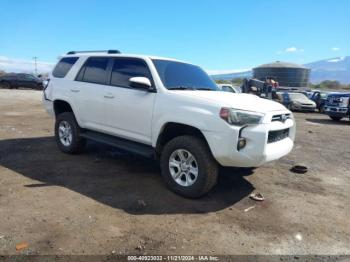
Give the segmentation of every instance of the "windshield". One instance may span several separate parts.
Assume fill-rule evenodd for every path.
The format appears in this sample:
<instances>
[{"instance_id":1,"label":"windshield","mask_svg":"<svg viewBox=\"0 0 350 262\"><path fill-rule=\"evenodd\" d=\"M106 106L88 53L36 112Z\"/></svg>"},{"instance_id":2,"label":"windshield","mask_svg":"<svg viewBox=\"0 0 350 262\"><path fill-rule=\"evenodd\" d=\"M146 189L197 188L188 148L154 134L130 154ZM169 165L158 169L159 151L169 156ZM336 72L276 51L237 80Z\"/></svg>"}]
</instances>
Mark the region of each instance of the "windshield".
<instances>
[{"instance_id":1,"label":"windshield","mask_svg":"<svg viewBox=\"0 0 350 262\"><path fill-rule=\"evenodd\" d=\"M289 97L292 99L304 99L302 100L308 99L304 94L300 93L289 93Z\"/></svg>"},{"instance_id":2,"label":"windshield","mask_svg":"<svg viewBox=\"0 0 350 262\"><path fill-rule=\"evenodd\" d=\"M214 82L200 67L193 65L185 63L166 60L153 59L155 60L152 60L161 79L165 87L170 90L172 89L189 90L218 90L218 88Z\"/></svg>"}]
</instances>

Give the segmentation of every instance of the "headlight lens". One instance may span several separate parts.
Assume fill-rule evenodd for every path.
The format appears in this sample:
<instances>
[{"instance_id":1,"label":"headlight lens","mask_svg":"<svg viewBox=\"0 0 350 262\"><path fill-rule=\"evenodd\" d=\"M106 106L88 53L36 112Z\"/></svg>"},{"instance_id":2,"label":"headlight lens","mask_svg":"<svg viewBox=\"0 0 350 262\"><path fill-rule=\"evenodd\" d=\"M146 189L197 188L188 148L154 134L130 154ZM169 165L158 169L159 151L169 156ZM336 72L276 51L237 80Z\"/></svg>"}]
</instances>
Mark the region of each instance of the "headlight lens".
<instances>
[{"instance_id":1,"label":"headlight lens","mask_svg":"<svg viewBox=\"0 0 350 262\"><path fill-rule=\"evenodd\" d=\"M226 121L228 123L232 125L244 126L245 125L259 124L263 118L264 114L255 112L241 110L230 108L222 108L220 112L220 117Z\"/></svg>"},{"instance_id":2,"label":"headlight lens","mask_svg":"<svg viewBox=\"0 0 350 262\"><path fill-rule=\"evenodd\" d=\"M345 97L341 99L341 106L346 107L350 104L350 100L349 102L350 98L349 97Z\"/></svg>"}]
</instances>

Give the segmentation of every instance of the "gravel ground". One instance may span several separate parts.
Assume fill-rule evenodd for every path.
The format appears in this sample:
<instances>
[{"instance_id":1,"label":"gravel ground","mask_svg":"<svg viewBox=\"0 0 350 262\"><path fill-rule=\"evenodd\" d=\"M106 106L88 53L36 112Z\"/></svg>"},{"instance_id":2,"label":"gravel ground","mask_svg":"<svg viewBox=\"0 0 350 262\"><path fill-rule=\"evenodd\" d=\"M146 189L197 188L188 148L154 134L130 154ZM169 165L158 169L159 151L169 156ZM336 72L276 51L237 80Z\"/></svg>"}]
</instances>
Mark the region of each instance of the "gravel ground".
<instances>
[{"instance_id":1,"label":"gravel ground","mask_svg":"<svg viewBox=\"0 0 350 262\"><path fill-rule=\"evenodd\" d=\"M241 169L222 169L218 184L210 194L198 200L184 199L168 191L162 183L157 162L122 153L113 148L90 142L85 153L73 156L64 154L57 149L53 137L53 122L41 107L41 95L40 91L20 90L0 90L0 254L178 254L299 254L337 255L350 254L350 156L350 121L332 122L325 115L296 113L297 127L296 145L292 153L285 158L253 170ZM295 174L288 170L296 163L302 163L310 168L307 174ZM255 190L261 192L267 199L263 202L253 202L248 195ZM25 242L29 245L25 248L16 252L16 244Z\"/></svg>"}]
</instances>

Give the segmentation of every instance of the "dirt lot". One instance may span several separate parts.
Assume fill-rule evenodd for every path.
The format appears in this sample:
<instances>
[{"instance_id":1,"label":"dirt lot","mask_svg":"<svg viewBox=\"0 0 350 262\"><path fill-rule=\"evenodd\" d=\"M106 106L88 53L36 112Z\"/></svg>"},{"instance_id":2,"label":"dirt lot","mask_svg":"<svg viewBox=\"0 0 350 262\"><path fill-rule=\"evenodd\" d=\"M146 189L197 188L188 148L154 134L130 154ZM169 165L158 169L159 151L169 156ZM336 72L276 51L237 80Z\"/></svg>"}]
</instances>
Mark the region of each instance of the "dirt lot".
<instances>
[{"instance_id":1,"label":"dirt lot","mask_svg":"<svg viewBox=\"0 0 350 262\"><path fill-rule=\"evenodd\" d=\"M62 154L56 147L53 137L53 122L41 107L41 93L37 91L21 90L0 90L0 254L112 254L244 254L350 254L350 139L350 125L348 121L332 122L324 115L296 113L297 125L296 147L288 157L251 171L243 169L223 169L218 184L210 194L200 200L187 200L168 191L162 183L159 169L156 162L122 153L110 147L90 142L84 154L74 156ZM289 171L293 163L304 163L311 170L305 174L296 174ZM248 197L253 190L261 191L267 199L263 202L256 203ZM27 241L29 248L16 252L15 244Z\"/></svg>"}]
</instances>

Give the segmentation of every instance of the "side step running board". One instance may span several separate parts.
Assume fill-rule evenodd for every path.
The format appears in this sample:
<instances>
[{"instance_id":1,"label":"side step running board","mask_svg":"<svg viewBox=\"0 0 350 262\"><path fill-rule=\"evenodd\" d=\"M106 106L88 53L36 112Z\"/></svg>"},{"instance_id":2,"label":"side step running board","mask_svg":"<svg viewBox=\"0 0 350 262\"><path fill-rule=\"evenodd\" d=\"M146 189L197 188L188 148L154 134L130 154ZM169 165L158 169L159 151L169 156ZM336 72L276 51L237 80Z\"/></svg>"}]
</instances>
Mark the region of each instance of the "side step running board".
<instances>
[{"instance_id":1,"label":"side step running board","mask_svg":"<svg viewBox=\"0 0 350 262\"><path fill-rule=\"evenodd\" d=\"M90 131L84 131L86 132L80 134L82 138L83 137L87 139L94 140L94 141L110 145L123 150L150 158L155 156L154 152L155 154L154 148L148 145L142 144L137 142L131 141L113 136L89 130Z\"/></svg>"}]
</instances>

